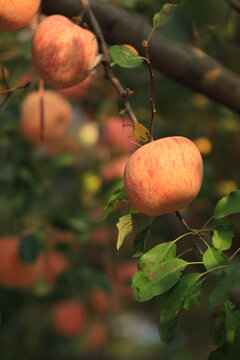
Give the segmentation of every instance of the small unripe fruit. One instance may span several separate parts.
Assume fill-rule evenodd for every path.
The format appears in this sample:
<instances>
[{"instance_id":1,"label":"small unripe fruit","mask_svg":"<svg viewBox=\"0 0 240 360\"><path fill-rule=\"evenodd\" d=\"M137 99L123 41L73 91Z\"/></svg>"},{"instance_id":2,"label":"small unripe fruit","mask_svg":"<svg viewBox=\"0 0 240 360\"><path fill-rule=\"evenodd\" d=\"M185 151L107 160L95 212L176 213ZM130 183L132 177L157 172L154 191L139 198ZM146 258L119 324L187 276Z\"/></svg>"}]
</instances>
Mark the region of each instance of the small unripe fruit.
<instances>
[{"instance_id":1,"label":"small unripe fruit","mask_svg":"<svg viewBox=\"0 0 240 360\"><path fill-rule=\"evenodd\" d=\"M203 175L203 162L199 151L194 143L190 140L186 138L177 136L160 139L147 144L135 151L126 164L124 175L124 186L129 200L138 210L144 214L151 216L157 216L177 211L189 205L197 195L201 187Z\"/></svg>"},{"instance_id":2,"label":"small unripe fruit","mask_svg":"<svg viewBox=\"0 0 240 360\"><path fill-rule=\"evenodd\" d=\"M52 143L63 138L66 133L72 116L71 105L63 96L55 91L47 90L44 93L44 139L41 139L40 122L40 100L39 93L36 91L29 93L24 99L21 105L20 128L23 134L30 142L38 144L43 142L46 143Z\"/></svg>"},{"instance_id":3,"label":"small unripe fruit","mask_svg":"<svg viewBox=\"0 0 240 360\"><path fill-rule=\"evenodd\" d=\"M64 300L55 305L52 310L52 319L53 325L56 331L60 334L67 336L71 336L75 335L83 330L86 324L87 318L87 314L85 308L81 302L72 299Z\"/></svg>"},{"instance_id":4,"label":"small unripe fruit","mask_svg":"<svg viewBox=\"0 0 240 360\"><path fill-rule=\"evenodd\" d=\"M98 44L95 35L89 31L78 26L66 17L59 15L52 15L42 21L35 32L32 43L32 62L39 76L50 86L60 89L73 86L85 79L89 71L93 66L98 54Z\"/></svg>"},{"instance_id":5,"label":"small unripe fruit","mask_svg":"<svg viewBox=\"0 0 240 360\"><path fill-rule=\"evenodd\" d=\"M0 0L0 31L5 32L17 30L21 28L27 24L34 16L38 9L40 4L40 0Z\"/></svg>"}]
</instances>

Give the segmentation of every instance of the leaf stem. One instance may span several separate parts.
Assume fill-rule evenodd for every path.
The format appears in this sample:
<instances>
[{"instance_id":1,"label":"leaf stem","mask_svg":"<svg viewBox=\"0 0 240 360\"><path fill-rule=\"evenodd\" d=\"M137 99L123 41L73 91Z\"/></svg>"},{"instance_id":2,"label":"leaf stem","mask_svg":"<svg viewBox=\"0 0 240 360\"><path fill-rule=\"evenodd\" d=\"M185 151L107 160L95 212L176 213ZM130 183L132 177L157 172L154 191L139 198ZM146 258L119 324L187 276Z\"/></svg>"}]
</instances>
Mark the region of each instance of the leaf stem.
<instances>
[{"instance_id":1,"label":"leaf stem","mask_svg":"<svg viewBox=\"0 0 240 360\"><path fill-rule=\"evenodd\" d=\"M230 263L231 261L237 254L240 250L240 248L238 248L231 256L228 260Z\"/></svg>"}]
</instances>

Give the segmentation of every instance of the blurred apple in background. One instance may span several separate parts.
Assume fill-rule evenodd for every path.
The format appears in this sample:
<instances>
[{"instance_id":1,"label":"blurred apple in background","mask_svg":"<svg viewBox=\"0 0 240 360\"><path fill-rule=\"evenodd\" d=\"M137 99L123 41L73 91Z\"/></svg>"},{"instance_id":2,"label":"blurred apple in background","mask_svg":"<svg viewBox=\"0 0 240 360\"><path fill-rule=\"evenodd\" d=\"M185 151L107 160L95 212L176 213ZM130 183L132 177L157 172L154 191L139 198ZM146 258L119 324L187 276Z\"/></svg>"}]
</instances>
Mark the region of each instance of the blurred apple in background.
<instances>
[{"instance_id":1,"label":"blurred apple in background","mask_svg":"<svg viewBox=\"0 0 240 360\"><path fill-rule=\"evenodd\" d=\"M40 5L41 0L0 0L0 31L5 32L10 31L14 31L19 29L26 25L33 17L36 13Z\"/></svg>"},{"instance_id":2,"label":"blurred apple in background","mask_svg":"<svg viewBox=\"0 0 240 360\"><path fill-rule=\"evenodd\" d=\"M94 311L100 314L104 314L108 311L110 303L109 299L109 295L102 289L96 289L90 293L88 297L90 305Z\"/></svg>"},{"instance_id":3,"label":"blurred apple in background","mask_svg":"<svg viewBox=\"0 0 240 360\"><path fill-rule=\"evenodd\" d=\"M23 135L31 142L36 144L54 142L63 138L67 132L72 116L71 104L60 94L51 90L46 90L44 93L44 116L45 136L43 140L41 139L40 122L40 97L38 91L31 92L25 97L21 105L20 125L20 129Z\"/></svg>"},{"instance_id":4,"label":"blurred apple in background","mask_svg":"<svg viewBox=\"0 0 240 360\"><path fill-rule=\"evenodd\" d=\"M89 31L75 24L67 18L61 15L50 15L40 23L34 34L32 44L32 61L35 69L39 76L49 85L55 88L61 89L73 86L84 80L89 75L89 71L94 65L98 52L98 44L95 35Z\"/></svg>"},{"instance_id":5,"label":"blurred apple in background","mask_svg":"<svg viewBox=\"0 0 240 360\"><path fill-rule=\"evenodd\" d=\"M73 336L77 334L82 331L85 327L87 322L87 313L84 305L80 302L74 299L67 299L55 304L51 310L52 323L56 331L60 334L66 336Z\"/></svg>"},{"instance_id":6,"label":"blurred apple in background","mask_svg":"<svg viewBox=\"0 0 240 360\"><path fill-rule=\"evenodd\" d=\"M118 265L115 272L115 279L116 287L119 293L123 298L128 299L133 299L133 288L131 287L132 279L134 275L137 270L137 262L136 260L132 260L130 261L126 261L119 264Z\"/></svg>"},{"instance_id":7,"label":"blurred apple in background","mask_svg":"<svg viewBox=\"0 0 240 360\"><path fill-rule=\"evenodd\" d=\"M20 244L20 238L13 236L6 236L0 239L0 285L16 289L20 289L24 290L32 288L40 278L42 269L42 259L39 255L34 263L28 264L23 263L19 255L18 251Z\"/></svg>"},{"instance_id":8,"label":"blurred apple in background","mask_svg":"<svg viewBox=\"0 0 240 360\"><path fill-rule=\"evenodd\" d=\"M55 284L59 275L68 269L70 265L67 257L64 255L58 252L51 252L43 255L43 276L46 281L51 284Z\"/></svg>"},{"instance_id":9,"label":"blurred apple in background","mask_svg":"<svg viewBox=\"0 0 240 360\"><path fill-rule=\"evenodd\" d=\"M115 180L123 177L124 171L126 164L129 159L129 155L123 155L118 157L117 157L110 160L107 164L102 167L102 175L103 179L106 183L111 182Z\"/></svg>"},{"instance_id":10,"label":"blurred apple in background","mask_svg":"<svg viewBox=\"0 0 240 360\"><path fill-rule=\"evenodd\" d=\"M129 137L132 133L133 129L133 125L131 121L126 118L123 118L119 116L113 116L108 118L104 127L103 130L102 142L107 146L113 151L124 152L133 152L138 146L134 143L138 143L137 139L133 137Z\"/></svg>"}]
</instances>

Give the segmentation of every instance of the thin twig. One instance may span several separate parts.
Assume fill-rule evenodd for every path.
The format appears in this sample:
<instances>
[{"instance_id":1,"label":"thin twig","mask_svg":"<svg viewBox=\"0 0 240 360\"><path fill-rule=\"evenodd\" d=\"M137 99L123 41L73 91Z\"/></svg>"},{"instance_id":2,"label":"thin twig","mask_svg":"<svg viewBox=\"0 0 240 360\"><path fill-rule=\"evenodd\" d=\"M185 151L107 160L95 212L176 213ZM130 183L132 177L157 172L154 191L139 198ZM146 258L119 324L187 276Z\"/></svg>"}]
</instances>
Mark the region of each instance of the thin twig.
<instances>
[{"instance_id":1,"label":"thin twig","mask_svg":"<svg viewBox=\"0 0 240 360\"><path fill-rule=\"evenodd\" d=\"M102 62L104 66L105 72L105 78L111 81L117 92L122 101L125 111L133 123L134 124L139 123L134 113L128 100L128 98L130 91L124 89L120 82L115 76L112 70L111 65L111 61L110 57L108 53L108 49L100 27L96 18L91 8L88 0L81 0L84 7L85 13L92 27L97 38L99 43L99 47L101 51L104 56Z\"/></svg>"},{"instance_id":2,"label":"thin twig","mask_svg":"<svg viewBox=\"0 0 240 360\"><path fill-rule=\"evenodd\" d=\"M27 83L23 85L17 86L16 87L3 90L0 91L0 95L2 95L12 93L18 90L28 87L31 83L29 80Z\"/></svg>"},{"instance_id":3,"label":"thin twig","mask_svg":"<svg viewBox=\"0 0 240 360\"><path fill-rule=\"evenodd\" d=\"M231 261L240 250L240 248L238 248L231 256L228 260L230 263Z\"/></svg>"},{"instance_id":4,"label":"thin twig","mask_svg":"<svg viewBox=\"0 0 240 360\"><path fill-rule=\"evenodd\" d=\"M177 211L175 212L177 216L187 231L193 233L194 235L199 237L199 231L195 229L192 229L188 224L184 218L182 216L179 211ZM196 247L201 255L203 255L203 251L202 250L198 244L196 240L193 235L193 240Z\"/></svg>"},{"instance_id":5,"label":"thin twig","mask_svg":"<svg viewBox=\"0 0 240 360\"><path fill-rule=\"evenodd\" d=\"M155 115L156 111L154 99L154 75L152 69L149 53L149 41L145 41L145 39L142 43L143 48L144 46L146 57L146 62L149 70L151 82L151 95L150 99L152 112L150 127L149 132L149 142L152 142L153 140L153 131Z\"/></svg>"},{"instance_id":6,"label":"thin twig","mask_svg":"<svg viewBox=\"0 0 240 360\"><path fill-rule=\"evenodd\" d=\"M235 0L227 0L228 4L235 10L240 13L240 3Z\"/></svg>"}]
</instances>

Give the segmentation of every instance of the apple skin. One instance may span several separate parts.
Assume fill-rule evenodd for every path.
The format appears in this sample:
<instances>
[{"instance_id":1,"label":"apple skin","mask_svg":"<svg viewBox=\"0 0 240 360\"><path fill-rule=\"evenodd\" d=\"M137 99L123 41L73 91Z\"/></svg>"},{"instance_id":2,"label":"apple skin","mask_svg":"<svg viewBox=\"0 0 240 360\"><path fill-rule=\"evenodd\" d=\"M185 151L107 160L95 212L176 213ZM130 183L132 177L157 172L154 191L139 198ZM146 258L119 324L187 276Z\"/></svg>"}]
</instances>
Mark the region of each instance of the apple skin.
<instances>
[{"instance_id":1,"label":"apple skin","mask_svg":"<svg viewBox=\"0 0 240 360\"><path fill-rule=\"evenodd\" d=\"M108 118L104 128L103 141L109 148L113 151L132 153L138 146L134 143L138 143L137 139L133 137L128 137L132 134L133 128L132 122L128 119L117 116L113 116Z\"/></svg>"},{"instance_id":2,"label":"apple skin","mask_svg":"<svg viewBox=\"0 0 240 360\"><path fill-rule=\"evenodd\" d=\"M34 263L28 265L22 262L18 254L18 250L20 243L20 238L13 236L7 236L0 239L0 285L11 288L16 289L23 290L27 290L33 287L41 275L42 267L42 259L40 255Z\"/></svg>"},{"instance_id":3,"label":"apple skin","mask_svg":"<svg viewBox=\"0 0 240 360\"><path fill-rule=\"evenodd\" d=\"M89 86L92 80L92 78L93 77L89 76L88 77L78 84L68 88L60 89L60 93L64 95L71 100L74 101L82 100L82 99L86 98L87 94L88 94Z\"/></svg>"},{"instance_id":4,"label":"apple skin","mask_svg":"<svg viewBox=\"0 0 240 360\"><path fill-rule=\"evenodd\" d=\"M89 31L78 26L67 18L61 15L51 15L41 22L34 34L32 44L32 61L35 69L40 77L49 85L55 88L61 89L73 86L85 79L89 71L93 66L98 53L98 44L95 35Z\"/></svg>"},{"instance_id":5,"label":"apple skin","mask_svg":"<svg viewBox=\"0 0 240 360\"><path fill-rule=\"evenodd\" d=\"M126 261L119 264L116 269L115 274L115 280L116 286L121 297L122 297L128 300L132 300L133 298L134 291L130 284L131 284L132 279L137 270L137 261L135 260L129 260L131 261Z\"/></svg>"},{"instance_id":6,"label":"apple skin","mask_svg":"<svg viewBox=\"0 0 240 360\"><path fill-rule=\"evenodd\" d=\"M14 31L19 29L26 25L34 16L38 9L40 4L40 0L0 0L0 31L5 32Z\"/></svg>"},{"instance_id":7,"label":"apple skin","mask_svg":"<svg viewBox=\"0 0 240 360\"><path fill-rule=\"evenodd\" d=\"M76 300L72 299L68 299L60 302L54 305L51 312L52 322L55 329L58 333L67 337L76 335L83 330L86 325L87 319L87 313L85 308L83 304Z\"/></svg>"},{"instance_id":8,"label":"apple skin","mask_svg":"<svg viewBox=\"0 0 240 360\"><path fill-rule=\"evenodd\" d=\"M55 91L49 90L45 90L44 95L44 109L45 131L45 138L41 140L40 129L40 100L39 93L36 91L29 93L24 99L21 105L20 128L22 133L30 142L35 144L46 143L52 143L63 138L67 131L72 115L71 105L63 96Z\"/></svg>"},{"instance_id":9,"label":"apple skin","mask_svg":"<svg viewBox=\"0 0 240 360\"><path fill-rule=\"evenodd\" d=\"M203 163L201 155L195 144L190 140L184 137L178 136L173 136L160 139L147 144L136 150L127 162L124 173L124 188L131 203L142 213L151 216L157 216L177 211L189 205L198 194L201 187L203 176Z\"/></svg>"}]
</instances>

